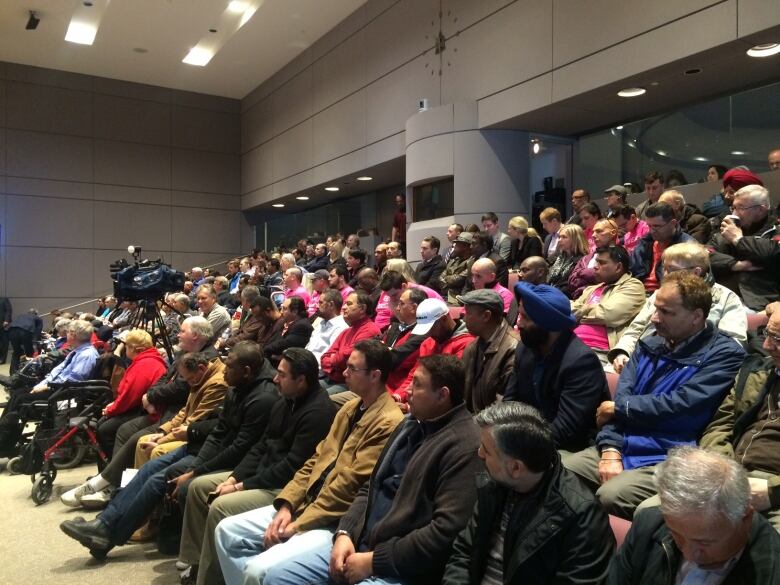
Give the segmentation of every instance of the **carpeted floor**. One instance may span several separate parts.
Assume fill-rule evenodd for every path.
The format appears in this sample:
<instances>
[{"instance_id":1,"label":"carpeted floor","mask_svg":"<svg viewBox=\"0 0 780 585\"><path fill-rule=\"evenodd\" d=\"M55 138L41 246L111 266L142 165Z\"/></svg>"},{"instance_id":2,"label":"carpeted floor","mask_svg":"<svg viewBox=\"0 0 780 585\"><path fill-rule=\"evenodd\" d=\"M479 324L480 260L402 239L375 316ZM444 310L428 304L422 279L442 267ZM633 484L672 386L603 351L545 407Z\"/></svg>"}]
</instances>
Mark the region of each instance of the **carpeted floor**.
<instances>
[{"instance_id":1,"label":"carpeted floor","mask_svg":"<svg viewBox=\"0 0 780 585\"><path fill-rule=\"evenodd\" d=\"M2 524L0 531L0 585L43 585L50 582L59 585L83 585L100 583L122 585L175 585L179 583L178 574L174 566L176 558L159 555L154 544L131 544L111 550L106 562L101 563L93 559L85 548L62 533L59 528L60 522L80 514L89 519L95 515L65 507L59 500L60 493L77 485L96 472L95 464L90 464L75 469L60 471L55 481L52 499L46 504L37 507L30 498L31 481L29 476L11 476L5 471L0 472L0 517ZM8 365L0 366L0 373L7 374Z\"/></svg>"}]
</instances>

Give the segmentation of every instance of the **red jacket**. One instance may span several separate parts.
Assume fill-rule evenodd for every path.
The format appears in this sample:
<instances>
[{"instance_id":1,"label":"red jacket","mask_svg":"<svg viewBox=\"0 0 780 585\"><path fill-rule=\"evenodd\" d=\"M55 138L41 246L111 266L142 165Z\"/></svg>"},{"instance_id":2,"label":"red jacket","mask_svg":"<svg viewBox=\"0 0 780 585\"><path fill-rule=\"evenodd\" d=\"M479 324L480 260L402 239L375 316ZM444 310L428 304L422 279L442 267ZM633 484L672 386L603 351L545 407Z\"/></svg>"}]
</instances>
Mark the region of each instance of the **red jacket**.
<instances>
[{"instance_id":1,"label":"red jacket","mask_svg":"<svg viewBox=\"0 0 780 585\"><path fill-rule=\"evenodd\" d=\"M397 395L401 402L407 403L408 395L406 384L409 373L415 368L420 355L420 347L417 347L414 351L410 352L391 372L386 383L387 390L392 395ZM407 341L411 334L413 328L409 328L399 336L394 345L399 348Z\"/></svg>"},{"instance_id":2,"label":"red jacket","mask_svg":"<svg viewBox=\"0 0 780 585\"><path fill-rule=\"evenodd\" d=\"M323 353L320 360L321 368L330 380L336 383L343 383L345 379L343 374L349 356L356 343L363 340L379 337L381 332L378 326L370 318L366 317L352 325L340 333L329 349Z\"/></svg>"},{"instance_id":3,"label":"red jacket","mask_svg":"<svg viewBox=\"0 0 780 585\"><path fill-rule=\"evenodd\" d=\"M164 375L167 369L165 362L156 349L152 347L141 352L135 357L125 372L120 382L115 400L107 406L105 417L116 416L140 407L142 398L147 391L160 377Z\"/></svg>"},{"instance_id":4,"label":"red jacket","mask_svg":"<svg viewBox=\"0 0 780 585\"><path fill-rule=\"evenodd\" d=\"M431 337L427 338L420 346L418 359L424 357L435 354L454 355L461 359L463 352L468 345L475 340L475 336L469 333L463 321L457 321L455 329L449 339L439 343ZM400 384L395 392L405 401L417 366L416 362L414 367L410 370L405 380Z\"/></svg>"}]
</instances>

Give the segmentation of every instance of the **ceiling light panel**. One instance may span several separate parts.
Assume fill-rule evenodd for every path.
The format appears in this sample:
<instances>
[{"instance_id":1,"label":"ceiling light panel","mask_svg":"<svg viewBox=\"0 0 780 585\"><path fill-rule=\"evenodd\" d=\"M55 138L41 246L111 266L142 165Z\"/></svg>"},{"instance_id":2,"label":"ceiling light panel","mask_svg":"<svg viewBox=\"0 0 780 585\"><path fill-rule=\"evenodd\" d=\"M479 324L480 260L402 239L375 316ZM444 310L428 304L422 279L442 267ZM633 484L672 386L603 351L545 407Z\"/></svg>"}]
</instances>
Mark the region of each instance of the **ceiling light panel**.
<instances>
[{"instance_id":1,"label":"ceiling light panel","mask_svg":"<svg viewBox=\"0 0 780 585\"><path fill-rule=\"evenodd\" d=\"M264 2L264 0L233 0L226 3L225 8L212 28L208 30L195 46L191 48L182 61L187 64L199 66L206 66L210 61L244 24L248 22Z\"/></svg>"},{"instance_id":2,"label":"ceiling light panel","mask_svg":"<svg viewBox=\"0 0 780 585\"><path fill-rule=\"evenodd\" d=\"M759 45L753 47L747 51L747 55L757 58L762 58L772 56L780 53L780 43L767 43Z\"/></svg>"},{"instance_id":3,"label":"ceiling light panel","mask_svg":"<svg viewBox=\"0 0 780 585\"><path fill-rule=\"evenodd\" d=\"M76 44L87 45L93 44L97 34L101 20L110 0L94 0L87 4L79 2L72 15L65 37L65 41Z\"/></svg>"}]
</instances>

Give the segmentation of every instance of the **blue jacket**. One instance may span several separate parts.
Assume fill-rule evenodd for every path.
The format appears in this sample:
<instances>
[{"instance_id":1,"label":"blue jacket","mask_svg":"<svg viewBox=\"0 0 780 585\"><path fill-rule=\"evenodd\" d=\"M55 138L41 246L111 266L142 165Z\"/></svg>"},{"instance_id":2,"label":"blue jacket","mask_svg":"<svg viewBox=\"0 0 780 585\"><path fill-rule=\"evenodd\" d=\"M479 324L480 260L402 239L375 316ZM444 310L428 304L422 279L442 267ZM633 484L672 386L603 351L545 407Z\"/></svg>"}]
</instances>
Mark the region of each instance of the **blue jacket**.
<instances>
[{"instance_id":1,"label":"blue jacket","mask_svg":"<svg viewBox=\"0 0 780 585\"><path fill-rule=\"evenodd\" d=\"M668 450L676 446L696 443L732 385L746 353L738 342L717 330L708 322L706 329L676 351L670 350L661 336L653 336L640 341L636 350L620 376L615 398L615 415L612 421L604 426L597 436L596 442L599 449L614 447L621 451L625 470L656 464L664 460Z\"/></svg>"},{"instance_id":2,"label":"blue jacket","mask_svg":"<svg viewBox=\"0 0 780 585\"><path fill-rule=\"evenodd\" d=\"M648 233L640 239L631 256L630 269L632 276L643 282L649 274L652 267L653 257L653 245L654 241L650 233ZM695 238L684 232L679 227L668 246L690 241L696 242ZM663 272L663 263L661 259L656 266L656 277L659 284L662 280Z\"/></svg>"}]
</instances>

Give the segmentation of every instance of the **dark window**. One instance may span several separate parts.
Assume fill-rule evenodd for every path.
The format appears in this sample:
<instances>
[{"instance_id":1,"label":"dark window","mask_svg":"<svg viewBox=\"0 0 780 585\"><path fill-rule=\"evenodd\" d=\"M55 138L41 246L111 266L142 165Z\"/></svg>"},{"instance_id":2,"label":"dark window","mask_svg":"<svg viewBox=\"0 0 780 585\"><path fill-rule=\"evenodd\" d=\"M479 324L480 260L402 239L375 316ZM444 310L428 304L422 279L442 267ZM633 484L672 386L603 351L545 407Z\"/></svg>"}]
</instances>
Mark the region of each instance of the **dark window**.
<instances>
[{"instance_id":1,"label":"dark window","mask_svg":"<svg viewBox=\"0 0 780 585\"><path fill-rule=\"evenodd\" d=\"M453 177L436 182L417 186L413 188L413 213L411 220L416 222L454 215L454 182Z\"/></svg>"}]
</instances>

